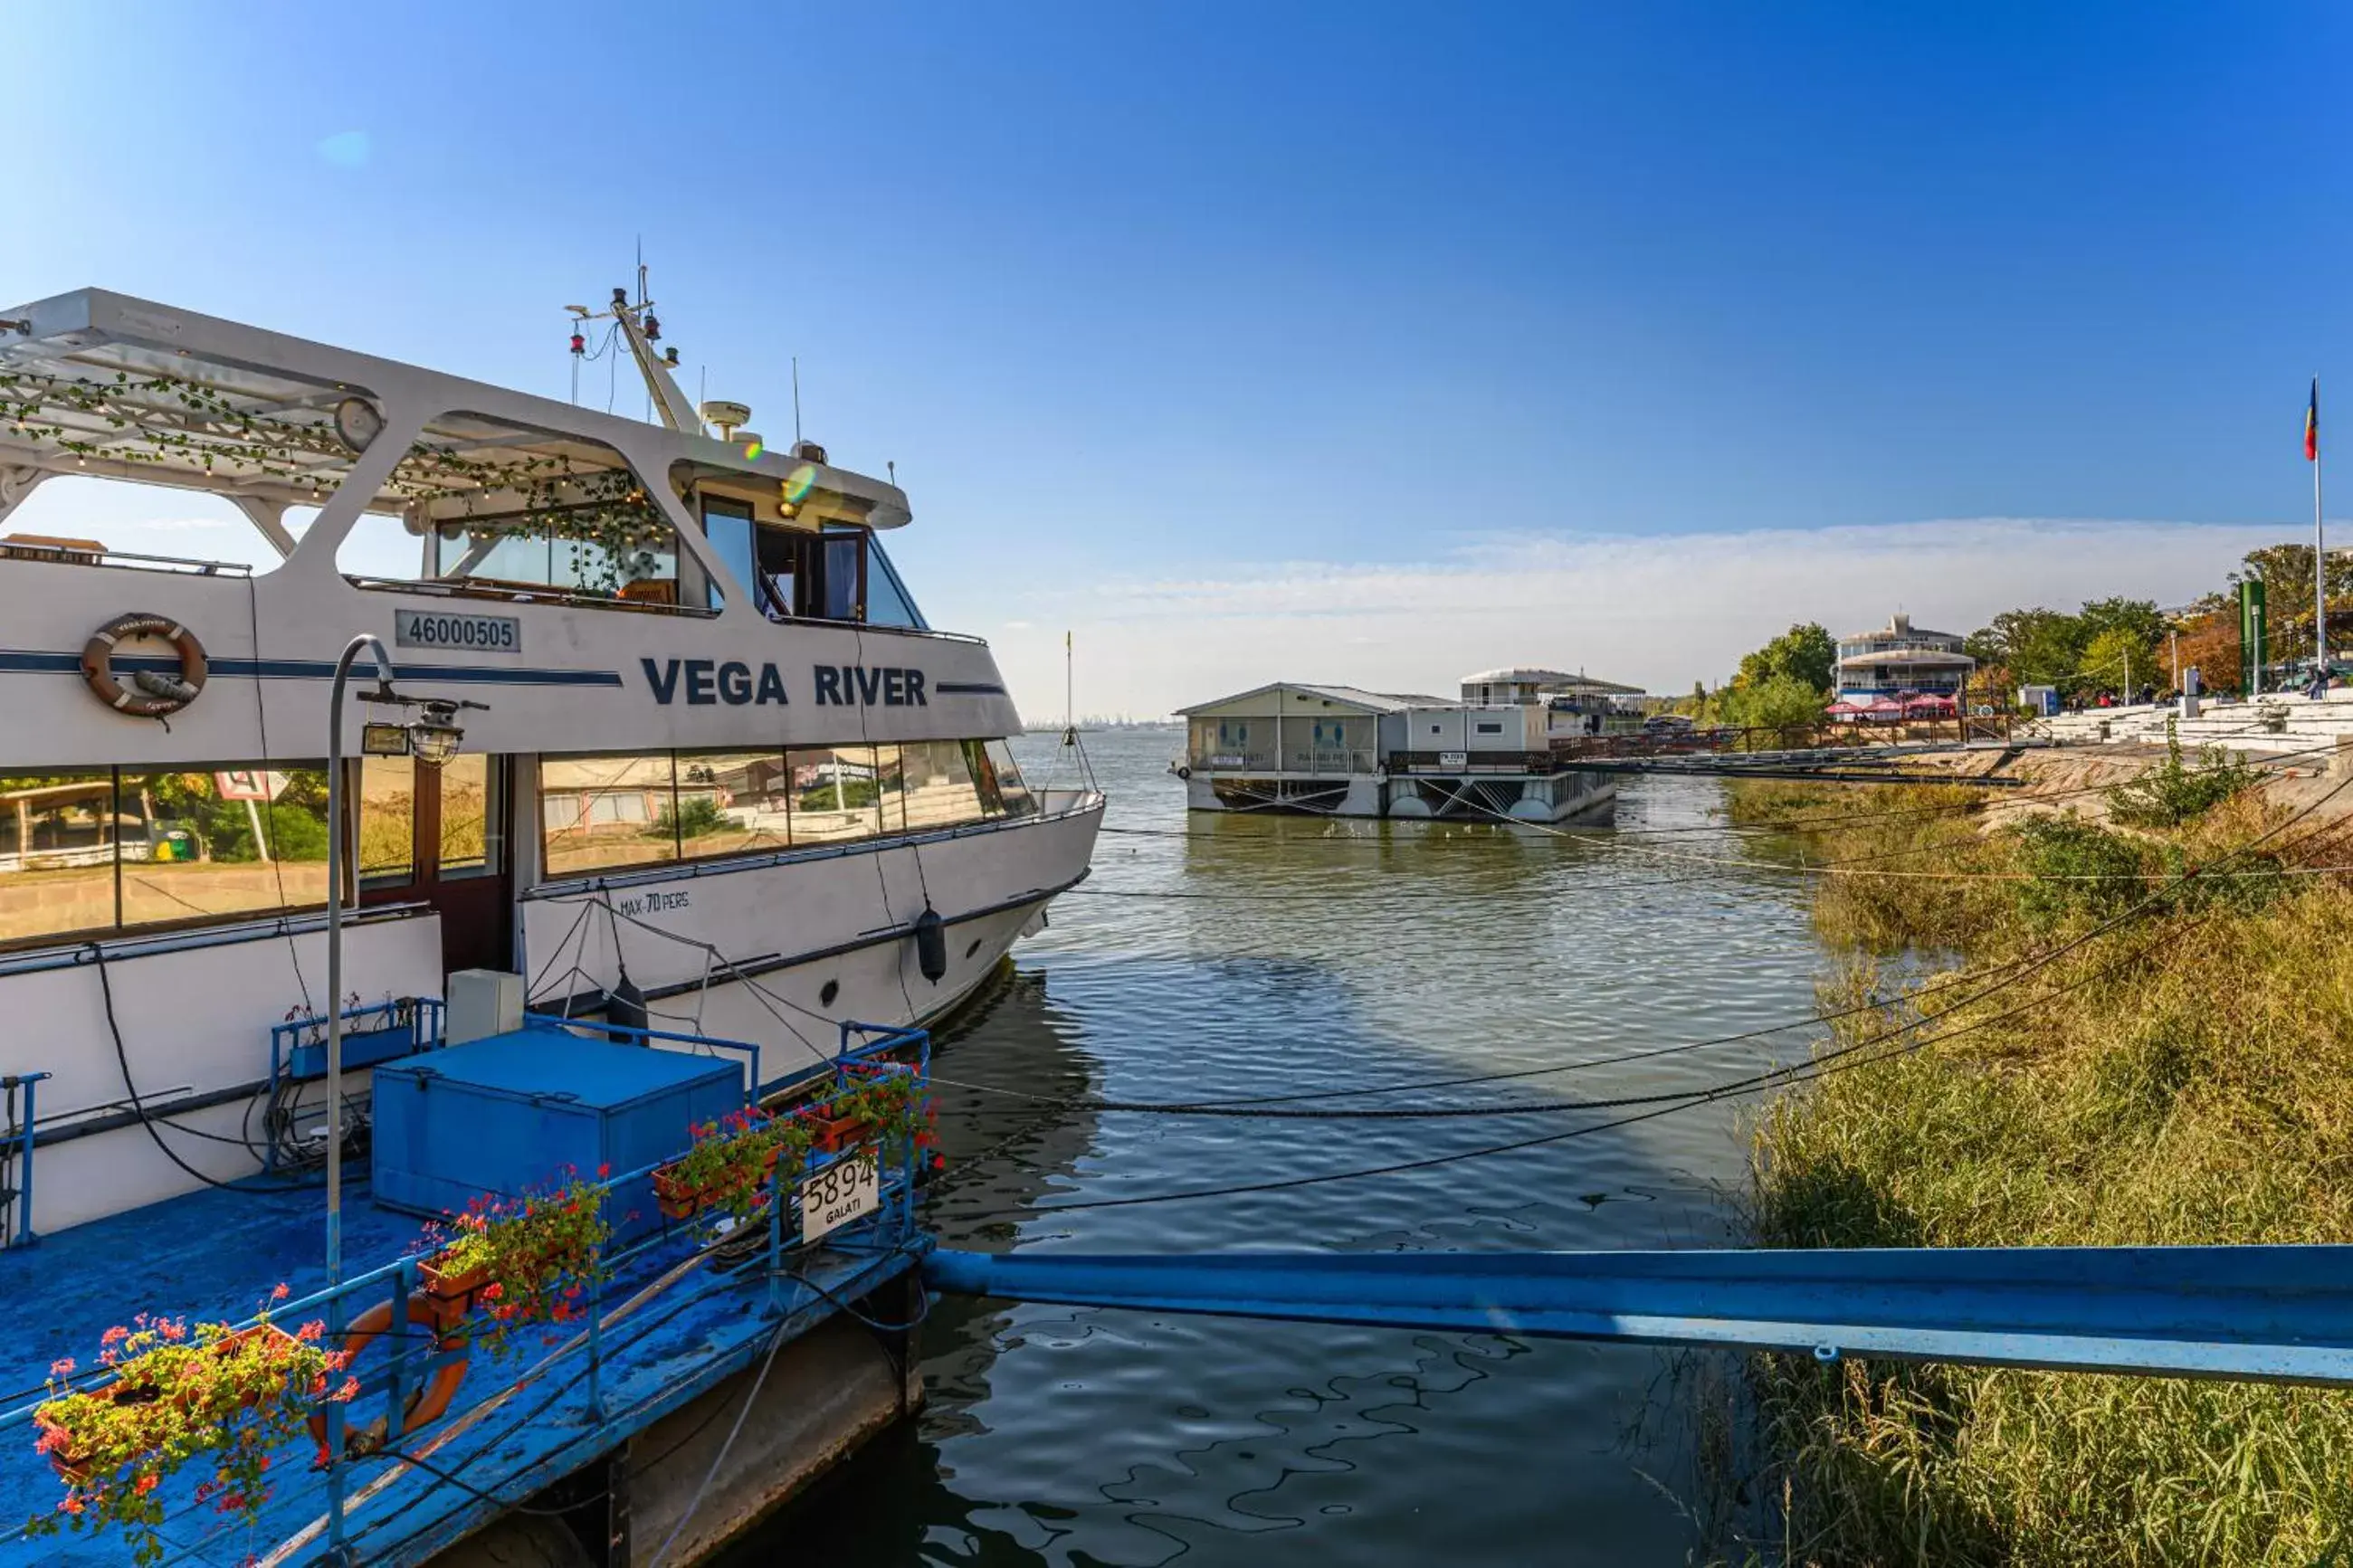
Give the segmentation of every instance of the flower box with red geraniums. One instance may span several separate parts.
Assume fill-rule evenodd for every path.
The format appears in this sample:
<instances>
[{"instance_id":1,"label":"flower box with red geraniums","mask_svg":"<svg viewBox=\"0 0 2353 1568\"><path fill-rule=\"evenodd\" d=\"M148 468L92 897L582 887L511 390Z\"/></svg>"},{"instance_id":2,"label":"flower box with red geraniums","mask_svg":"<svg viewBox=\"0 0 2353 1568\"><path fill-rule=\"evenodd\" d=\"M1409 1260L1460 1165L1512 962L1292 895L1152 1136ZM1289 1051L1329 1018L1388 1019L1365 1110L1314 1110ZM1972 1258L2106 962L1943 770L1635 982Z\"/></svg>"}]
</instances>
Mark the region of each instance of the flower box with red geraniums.
<instances>
[{"instance_id":1,"label":"flower box with red geraniums","mask_svg":"<svg viewBox=\"0 0 2353 1568\"><path fill-rule=\"evenodd\" d=\"M606 1189L568 1171L562 1184L511 1200L475 1199L463 1212L426 1228L424 1242L434 1250L422 1268L449 1293L448 1301L466 1300L448 1321L477 1307L486 1311L492 1323L486 1340L496 1353L507 1351L512 1330L533 1323L565 1323L579 1316L586 1290L607 1276L601 1252L612 1231L604 1213Z\"/></svg>"},{"instance_id":2,"label":"flower box with red geraniums","mask_svg":"<svg viewBox=\"0 0 2353 1568\"><path fill-rule=\"evenodd\" d=\"M845 1068L832 1093L802 1108L796 1115L812 1128L817 1148L830 1153L866 1144L888 1144L923 1133L928 1126L928 1103L913 1073L900 1067Z\"/></svg>"},{"instance_id":3,"label":"flower box with red geraniums","mask_svg":"<svg viewBox=\"0 0 2353 1568\"><path fill-rule=\"evenodd\" d=\"M36 1408L37 1451L47 1457L68 1489L56 1511L27 1521L26 1533L48 1534L66 1525L79 1532L118 1524L129 1533L133 1562L147 1565L163 1558L161 1481L190 1458L210 1454L213 1476L197 1488L197 1500L252 1521L269 1495L270 1452L304 1428L318 1404L348 1401L358 1390L352 1379L334 1384L347 1359L319 1345L324 1324L311 1321L290 1334L269 1321L267 1310L247 1329L141 1314L131 1326L108 1330L96 1366L107 1375L100 1383L76 1387L71 1360L51 1366L50 1398ZM270 1300L283 1300L288 1289L280 1284Z\"/></svg>"},{"instance_id":4,"label":"flower box with red geraniums","mask_svg":"<svg viewBox=\"0 0 2353 1568\"><path fill-rule=\"evenodd\" d=\"M693 1144L686 1154L659 1168L653 1174L653 1187L660 1213L674 1221L689 1219L707 1208L723 1207L740 1221L765 1205L770 1178L781 1158L788 1155L797 1166L813 1144L809 1129L795 1121L774 1119L761 1111L746 1108L719 1121L692 1126Z\"/></svg>"},{"instance_id":5,"label":"flower box with red geraniums","mask_svg":"<svg viewBox=\"0 0 2353 1568\"><path fill-rule=\"evenodd\" d=\"M446 1330L454 1327L470 1314L490 1279L487 1265L478 1262L464 1268L445 1267L441 1253L421 1262L419 1271L424 1292L433 1309L438 1325Z\"/></svg>"},{"instance_id":6,"label":"flower box with red geraniums","mask_svg":"<svg viewBox=\"0 0 2353 1568\"><path fill-rule=\"evenodd\" d=\"M696 1140L689 1153L655 1173L655 1189L666 1216L685 1219L707 1208L723 1206L740 1221L765 1208L778 1163L797 1173L818 1142L819 1128L806 1111L783 1118L748 1108L717 1122L701 1124L692 1130Z\"/></svg>"}]
</instances>

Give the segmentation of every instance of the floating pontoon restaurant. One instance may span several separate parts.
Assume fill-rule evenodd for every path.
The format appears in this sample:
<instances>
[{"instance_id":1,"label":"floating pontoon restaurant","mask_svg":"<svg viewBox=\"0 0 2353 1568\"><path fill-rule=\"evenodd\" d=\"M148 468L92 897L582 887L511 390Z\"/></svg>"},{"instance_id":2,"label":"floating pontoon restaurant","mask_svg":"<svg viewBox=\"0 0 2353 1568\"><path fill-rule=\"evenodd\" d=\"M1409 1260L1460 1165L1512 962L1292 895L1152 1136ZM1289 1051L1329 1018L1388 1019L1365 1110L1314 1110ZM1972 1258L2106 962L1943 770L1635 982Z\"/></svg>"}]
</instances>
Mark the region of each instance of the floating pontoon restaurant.
<instances>
[{"instance_id":1,"label":"floating pontoon restaurant","mask_svg":"<svg viewBox=\"0 0 2353 1568\"><path fill-rule=\"evenodd\" d=\"M1605 807L1615 796L1613 778L1571 767L1565 747L1584 737L1639 727L1640 712L1622 701L1633 689L1548 670L1514 669L1465 678L1461 701L1430 695L1381 693L1349 686L1280 682L1179 710L1187 726L1187 752L1174 769L1186 782L1191 810L1283 810L1349 816L1555 822Z\"/></svg>"}]
</instances>

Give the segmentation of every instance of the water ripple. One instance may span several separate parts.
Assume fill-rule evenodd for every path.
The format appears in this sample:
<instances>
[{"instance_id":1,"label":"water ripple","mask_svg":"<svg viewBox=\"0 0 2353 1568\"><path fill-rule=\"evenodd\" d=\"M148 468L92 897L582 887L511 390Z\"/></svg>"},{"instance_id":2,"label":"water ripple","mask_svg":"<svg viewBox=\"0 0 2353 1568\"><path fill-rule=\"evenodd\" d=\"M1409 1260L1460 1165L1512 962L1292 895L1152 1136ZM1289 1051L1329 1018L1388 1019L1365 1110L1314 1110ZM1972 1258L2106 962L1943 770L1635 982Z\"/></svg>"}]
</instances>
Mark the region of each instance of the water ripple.
<instances>
[{"instance_id":1,"label":"water ripple","mask_svg":"<svg viewBox=\"0 0 2353 1568\"><path fill-rule=\"evenodd\" d=\"M1207 1201L1050 1213L1056 1204L1290 1179L1476 1149L1556 1130L1556 1120L1280 1123L1080 1112L1050 1102L1082 1097L1167 1100L1319 1090L1576 1063L1783 1022L1811 1011L1817 957L1799 898L1783 879L1704 874L1613 849L1608 836L1261 817L1188 819L1165 766L1175 735L1125 732L1090 742L1116 824L1187 837L1104 837L1091 889L1201 896L1065 898L1008 984L943 1037L939 1071L1049 1102L944 1088L939 1102L955 1184L935 1215L945 1246L1107 1251L1293 1247L1411 1252L1718 1245L1736 1235L1724 1193L1744 1178L1736 1106L1725 1103L1554 1144L1412 1173ZM1690 1487L1691 1437L1660 1353L1631 1347L946 1300L926 1328L927 1412L740 1550L743 1565L791 1554L889 1564L1241 1564L1315 1555L1373 1564L1680 1561L1696 1545L1675 1491ZM1558 1076L1412 1092L1379 1103L1451 1104L1602 1097L1706 1084L1803 1055L1803 1033ZM1628 788L1620 826L1706 826L1721 800L1708 781L1649 780ZM1051 735L1019 743L1033 779L1055 761Z\"/></svg>"}]
</instances>

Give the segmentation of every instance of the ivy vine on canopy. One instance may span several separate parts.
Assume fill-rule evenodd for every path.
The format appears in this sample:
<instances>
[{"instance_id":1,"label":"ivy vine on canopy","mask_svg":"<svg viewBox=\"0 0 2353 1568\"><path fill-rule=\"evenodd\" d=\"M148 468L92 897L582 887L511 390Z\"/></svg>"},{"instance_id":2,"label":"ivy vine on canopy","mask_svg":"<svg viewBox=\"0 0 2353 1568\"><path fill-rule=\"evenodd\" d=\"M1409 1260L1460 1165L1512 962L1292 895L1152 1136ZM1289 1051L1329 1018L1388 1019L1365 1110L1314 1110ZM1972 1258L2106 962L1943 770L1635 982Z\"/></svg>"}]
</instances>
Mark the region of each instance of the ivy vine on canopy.
<instances>
[{"instance_id":1,"label":"ivy vine on canopy","mask_svg":"<svg viewBox=\"0 0 2353 1568\"><path fill-rule=\"evenodd\" d=\"M347 395L342 389L256 407L224 391L185 377L119 372L101 381L15 370L0 373L0 420L8 435L70 455L80 468L93 460L150 466L198 487L231 491L258 480L272 480L319 500L347 478L354 454L333 426L332 408ZM610 591L657 570L656 553L670 547L670 522L616 452L608 463L546 447L581 446L579 441L481 422L485 433L465 438L421 439L402 457L371 506L406 510L420 524L463 531L477 542L539 536L592 547L605 557L589 567L597 585Z\"/></svg>"}]
</instances>

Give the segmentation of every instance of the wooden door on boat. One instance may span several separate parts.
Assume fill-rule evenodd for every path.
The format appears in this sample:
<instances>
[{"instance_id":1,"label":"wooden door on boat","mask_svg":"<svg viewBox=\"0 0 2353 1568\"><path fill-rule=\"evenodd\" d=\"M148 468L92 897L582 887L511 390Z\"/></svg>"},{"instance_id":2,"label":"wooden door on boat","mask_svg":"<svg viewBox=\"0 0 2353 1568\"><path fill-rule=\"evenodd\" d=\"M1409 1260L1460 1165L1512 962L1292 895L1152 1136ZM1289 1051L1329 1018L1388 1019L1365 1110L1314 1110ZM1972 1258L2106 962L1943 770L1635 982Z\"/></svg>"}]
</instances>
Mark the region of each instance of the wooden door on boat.
<instances>
[{"instance_id":1,"label":"wooden door on boat","mask_svg":"<svg viewBox=\"0 0 2353 1568\"><path fill-rule=\"evenodd\" d=\"M439 767L419 766L410 758L366 757L358 766L355 863L362 907L419 901L431 905L441 917L444 969L507 968L512 959L512 860L508 852L509 770L507 759L464 752Z\"/></svg>"}]
</instances>

